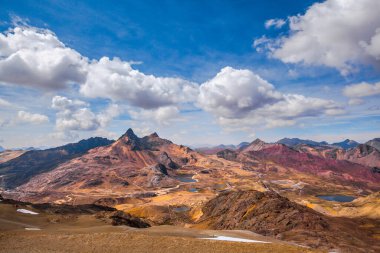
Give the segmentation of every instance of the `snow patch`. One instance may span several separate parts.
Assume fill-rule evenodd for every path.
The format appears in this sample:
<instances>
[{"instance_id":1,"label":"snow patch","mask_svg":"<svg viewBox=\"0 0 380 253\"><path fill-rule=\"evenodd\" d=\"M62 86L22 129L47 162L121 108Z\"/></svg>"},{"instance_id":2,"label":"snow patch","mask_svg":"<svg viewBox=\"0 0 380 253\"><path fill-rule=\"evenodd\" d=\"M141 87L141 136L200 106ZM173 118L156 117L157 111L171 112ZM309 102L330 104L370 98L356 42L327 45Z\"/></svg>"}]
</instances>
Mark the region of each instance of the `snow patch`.
<instances>
[{"instance_id":1,"label":"snow patch","mask_svg":"<svg viewBox=\"0 0 380 253\"><path fill-rule=\"evenodd\" d=\"M215 236L217 237L205 238L200 238L203 239L212 240L227 241L240 242L257 243L270 243L272 242L261 241L249 239L240 238L225 236Z\"/></svg>"},{"instance_id":2,"label":"snow patch","mask_svg":"<svg viewBox=\"0 0 380 253\"><path fill-rule=\"evenodd\" d=\"M38 215L38 213L25 209L17 209L17 212L24 213L25 214Z\"/></svg>"},{"instance_id":3,"label":"snow patch","mask_svg":"<svg viewBox=\"0 0 380 253\"><path fill-rule=\"evenodd\" d=\"M25 230L32 231L37 231L42 229L38 228L31 228L27 227L26 229L25 227Z\"/></svg>"}]
</instances>

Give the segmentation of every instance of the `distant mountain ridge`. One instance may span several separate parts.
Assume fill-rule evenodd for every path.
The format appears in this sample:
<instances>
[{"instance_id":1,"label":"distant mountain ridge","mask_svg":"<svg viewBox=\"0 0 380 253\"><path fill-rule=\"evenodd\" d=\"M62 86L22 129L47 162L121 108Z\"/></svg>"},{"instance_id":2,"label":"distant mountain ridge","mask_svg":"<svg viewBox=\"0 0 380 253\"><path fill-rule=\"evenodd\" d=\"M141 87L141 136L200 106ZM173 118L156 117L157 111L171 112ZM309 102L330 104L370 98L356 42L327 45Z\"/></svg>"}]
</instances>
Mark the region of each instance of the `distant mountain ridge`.
<instances>
[{"instance_id":1,"label":"distant mountain ridge","mask_svg":"<svg viewBox=\"0 0 380 253\"><path fill-rule=\"evenodd\" d=\"M361 144L353 140L347 139L341 142L334 143L331 145L336 146L337 146L347 150L348 149L357 147L357 146Z\"/></svg>"},{"instance_id":2,"label":"distant mountain ridge","mask_svg":"<svg viewBox=\"0 0 380 253\"><path fill-rule=\"evenodd\" d=\"M280 140L275 143L283 144L287 146L292 147L302 144L313 146L329 145L326 141L318 142L310 140L305 140L297 138L284 138Z\"/></svg>"},{"instance_id":3,"label":"distant mountain ridge","mask_svg":"<svg viewBox=\"0 0 380 253\"><path fill-rule=\"evenodd\" d=\"M34 176L51 170L61 163L65 162L73 158L84 154L89 150L97 147L109 145L114 142L114 141L99 137L93 137L88 139L58 147L45 150L34 150L28 151L20 156L4 163L0 164L0 175L2 175L0 186L4 188L13 188L25 183Z\"/></svg>"},{"instance_id":4,"label":"distant mountain ridge","mask_svg":"<svg viewBox=\"0 0 380 253\"><path fill-rule=\"evenodd\" d=\"M208 147L203 147L195 148L195 150L201 153L210 155L215 154L218 152L226 149L235 150L241 149L249 145L251 143L247 142L242 142L237 145L230 144L226 145L222 144L216 146Z\"/></svg>"},{"instance_id":5,"label":"distant mountain ridge","mask_svg":"<svg viewBox=\"0 0 380 253\"><path fill-rule=\"evenodd\" d=\"M373 148L367 152L371 154L370 161L373 162L370 166L367 159L361 160L362 155L366 153L367 149L357 154L357 150L361 145L356 148L347 151L354 152L353 158L346 155L345 150L327 146L323 148L309 146L299 144L293 147L280 143L267 143L259 139L256 139L243 149L234 151L218 151L217 156L224 159L241 162L250 165L250 164L265 163L268 161L287 167L292 168L301 172L323 177L327 175L336 179L342 182L349 182L362 184L365 183L371 183L374 188L378 187L376 184L380 183L380 175L377 170L369 167L374 163L380 163L380 157L374 156L377 153L372 153ZM334 157L328 152L338 150L343 151L340 157ZM329 151L320 154L320 149Z\"/></svg>"},{"instance_id":6,"label":"distant mountain ridge","mask_svg":"<svg viewBox=\"0 0 380 253\"><path fill-rule=\"evenodd\" d=\"M365 143L365 144L375 148L376 149L380 152L380 138L375 138L371 140Z\"/></svg>"}]
</instances>

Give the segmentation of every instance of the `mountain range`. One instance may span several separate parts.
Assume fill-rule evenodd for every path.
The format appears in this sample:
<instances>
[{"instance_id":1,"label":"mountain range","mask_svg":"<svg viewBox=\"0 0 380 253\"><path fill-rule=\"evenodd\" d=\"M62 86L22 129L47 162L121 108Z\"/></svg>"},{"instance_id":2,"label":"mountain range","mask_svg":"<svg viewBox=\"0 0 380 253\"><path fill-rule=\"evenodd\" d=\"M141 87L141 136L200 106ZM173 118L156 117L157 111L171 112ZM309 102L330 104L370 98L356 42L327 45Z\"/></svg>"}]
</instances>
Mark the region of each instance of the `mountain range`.
<instances>
[{"instance_id":1,"label":"mountain range","mask_svg":"<svg viewBox=\"0 0 380 253\"><path fill-rule=\"evenodd\" d=\"M310 147L322 147L341 148L347 150L356 147L361 144L353 140L347 139L343 141L329 144L329 143L325 141L319 142L311 140L307 140L296 138L284 138L274 143L283 144L293 148L299 146L306 145ZM249 145L249 142L243 142L235 146L231 144L227 145L221 144L216 146L195 148L195 150L205 154L216 154L217 152L225 149L236 150L240 149ZM380 145L375 143L380 143L379 139L374 139L365 143L370 146L375 145ZM372 145L369 143L373 143Z\"/></svg>"},{"instance_id":2,"label":"mountain range","mask_svg":"<svg viewBox=\"0 0 380 253\"><path fill-rule=\"evenodd\" d=\"M2 175L1 179L0 186L4 188L13 188L25 183L34 176L38 175L38 174L50 171L60 164L65 162L75 157L85 154L87 151L96 147L107 145L113 142L107 139L98 137L94 137L86 140L82 140L77 143L72 143L59 147L43 150L34 150L28 151L17 157L4 163L0 163L0 174Z\"/></svg>"},{"instance_id":3,"label":"mountain range","mask_svg":"<svg viewBox=\"0 0 380 253\"><path fill-rule=\"evenodd\" d=\"M365 244L372 244L374 230L380 227L373 219L380 219L380 204L376 199L380 190L380 152L377 148L380 139L374 139L362 145L350 140L331 144L306 140L285 138L275 143L267 143L259 139L237 145L219 145L211 150L195 150L162 138L156 133L141 137L137 136L132 129L128 130L115 141L97 137L46 150L14 151L8 150L0 153L0 180L1 194L4 198L16 201L22 205L26 203L71 206L98 205L117 210L116 224L132 224L131 221L152 226L160 225L191 226L203 229L242 229L319 249L331 249L336 248L358 250ZM323 200L320 195L345 196L356 199L348 204ZM353 230L358 231L350 235L355 237L354 241L348 236ZM372 226L357 228L366 222Z\"/></svg>"}]
</instances>

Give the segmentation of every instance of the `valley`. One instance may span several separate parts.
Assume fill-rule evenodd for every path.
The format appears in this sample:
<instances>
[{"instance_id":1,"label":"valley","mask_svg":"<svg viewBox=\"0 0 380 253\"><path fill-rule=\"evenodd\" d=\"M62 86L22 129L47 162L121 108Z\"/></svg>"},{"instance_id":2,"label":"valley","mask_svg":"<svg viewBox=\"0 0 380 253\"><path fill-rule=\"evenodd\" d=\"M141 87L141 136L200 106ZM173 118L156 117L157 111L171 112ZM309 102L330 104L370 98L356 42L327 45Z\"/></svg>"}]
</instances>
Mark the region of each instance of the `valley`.
<instances>
[{"instance_id":1,"label":"valley","mask_svg":"<svg viewBox=\"0 0 380 253\"><path fill-rule=\"evenodd\" d=\"M256 140L239 148L221 150L205 154L161 138L156 133L143 137L136 136L132 129L128 129L117 141L102 141L86 151L76 148L76 144L72 144L72 149L78 152L52 166L48 157L38 162L39 166L47 166L17 186L9 182L12 178L26 175L16 164L28 165L34 156L38 157L42 151L36 154L28 152L0 164L1 177L7 182L0 193L6 201L0 204L5 213L12 212L14 216L1 217L0 221L6 229L2 233L2 240L9 241L17 237L26 244L29 236L39 242L50 230L61 231L48 236L54 243L65 234L75 234L75 240L92 238L99 236L106 240L113 240L112 236L129 238L136 247L134 252L142 252L132 238L158 238L175 243L190 240L189 245L214 248L216 252L228 252L223 250L238 244L241 251L252 249L269 250L273 247L280 247L285 252L308 252L334 250L345 252L375 252L380 249L380 204L378 194L380 187L380 174L371 167L348 160L331 158L306 150L303 143L302 149L279 143L272 144ZM193 239L207 235L229 236L231 232L248 239L270 241L272 246L250 243L244 247L242 242L226 242L210 240L197 241ZM55 206L52 213L41 219L45 214L30 218L33 222L23 219L28 214L18 214L14 208L24 206L39 208L46 203ZM113 227L121 224L149 224L150 228L145 230ZM56 211L67 206L82 210L73 214ZM109 211L83 211L83 206L94 205ZM116 222L109 218L109 213L118 212ZM294 244L306 246L305 250L292 248ZM37 228L42 230L29 231L25 228ZM316 149L315 144L308 149ZM254 234L244 235L249 231Z\"/></svg>"}]
</instances>

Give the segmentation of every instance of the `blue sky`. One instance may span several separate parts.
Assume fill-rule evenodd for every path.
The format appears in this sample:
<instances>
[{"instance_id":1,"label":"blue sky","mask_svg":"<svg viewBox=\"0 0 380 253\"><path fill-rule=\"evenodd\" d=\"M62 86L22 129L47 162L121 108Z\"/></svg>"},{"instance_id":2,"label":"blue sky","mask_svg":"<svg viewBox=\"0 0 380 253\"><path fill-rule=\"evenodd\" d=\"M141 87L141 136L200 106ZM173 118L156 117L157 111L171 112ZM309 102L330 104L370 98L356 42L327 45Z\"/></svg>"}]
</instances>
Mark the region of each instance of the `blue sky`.
<instances>
[{"instance_id":1,"label":"blue sky","mask_svg":"<svg viewBox=\"0 0 380 253\"><path fill-rule=\"evenodd\" d=\"M8 147L56 145L96 135L115 138L131 126L141 135L156 131L162 136L178 143L196 146L223 143L238 143L259 137L270 142L283 137L296 137L332 141L347 138L363 141L380 136L379 69L380 50L376 44L380 19L371 11L376 9L369 0L356 3L352 0L344 2L338 0L318 1L121 1L0 1L0 26L3 42L0 49L0 90L0 145ZM351 24L360 11L367 16L356 26ZM26 71L19 62L13 62L15 55L25 61ZM54 43L48 39L47 33L54 35ZM57 60L51 66L48 55ZM45 35L41 41L36 42L37 35ZM39 68L40 64L47 67L44 71ZM101 61L102 57L108 57L109 61ZM14 77L23 74L23 80Z\"/></svg>"}]
</instances>

